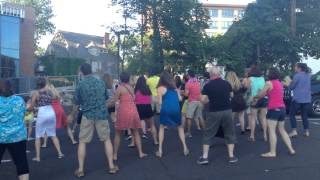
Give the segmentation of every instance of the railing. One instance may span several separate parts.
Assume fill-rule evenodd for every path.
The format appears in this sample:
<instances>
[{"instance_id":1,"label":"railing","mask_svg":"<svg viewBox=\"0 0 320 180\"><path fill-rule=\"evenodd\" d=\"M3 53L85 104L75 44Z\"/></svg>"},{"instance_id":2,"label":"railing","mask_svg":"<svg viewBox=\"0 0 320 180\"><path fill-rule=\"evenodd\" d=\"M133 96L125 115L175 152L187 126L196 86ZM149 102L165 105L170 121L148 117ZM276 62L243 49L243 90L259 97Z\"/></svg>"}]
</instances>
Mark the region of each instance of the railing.
<instances>
[{"instance_id":1,"label":"railing","mask_svg":"<svg viewBox=\"0 0 320 180\"><path fill-rule=\"evenodd\" d=\"M0 14L3 15L12 16L16 17L25 18L25 10L22 8L17 7L12 4L6 2L0 1Z\"/></svg>"},{"instance_id":2,"label":"railing","mask_svg":"<svg viewBox=\"0 0 320 180\"><path fill-rule=\"evenodd\" d=\"M37 77L23 77L19 78L9 78L8 80L11 82L14 93L20 95L29 95L31 91L35 90ZM75 88L79 81L78 76L48 76L46 77L45 77L49 83L53 85L59 90L65 92L70 92L74 91Z\"/></svg>"}]
</instances>

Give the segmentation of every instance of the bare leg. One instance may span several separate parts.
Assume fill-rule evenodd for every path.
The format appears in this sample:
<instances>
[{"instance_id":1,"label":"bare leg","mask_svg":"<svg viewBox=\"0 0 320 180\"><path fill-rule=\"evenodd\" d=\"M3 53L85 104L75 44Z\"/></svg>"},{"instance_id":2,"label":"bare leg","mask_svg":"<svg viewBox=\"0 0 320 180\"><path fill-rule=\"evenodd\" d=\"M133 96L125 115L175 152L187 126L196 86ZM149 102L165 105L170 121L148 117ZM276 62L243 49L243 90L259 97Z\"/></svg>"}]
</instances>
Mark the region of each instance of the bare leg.
<instances>
[{"instance_id":1,"label":"bare leg","mask_svg":"<svg viewBox=\"0 0 320 180\"><path fill-rule=\"evenodd\" d=\"M139 132L139 130L137 129L133 129L135 130L132 130L134 141L137 147L137 148L139 155L140 158L143 158L147 155L143 152L142 147L141 138Z\"/></svg>"},{"instance_id":2,"label":"bare leg","mask_svg":"<svg viewBox=\"0 0 320 180\"><path fill-rule=\"evenodd\" d=\"M44 141L41 147L46 148L47 146L47 142L48 138L46 133L44 137L43 136Z\"/></svg>"},{"instance_id":3,"label":"bare leg","mask_svg":"<svg viewBox=\"0 0 320 180\"><path fill-rule=\"evenodd\" d=\"M24 174L19 176L19 180L29 180L29 174Z\"/></svg>"},{"instance_id":4,"label":"bare leg","mask_svg":"<svg viewBox=\"0 0 320 180\"><path fill-rule=\"evenodd\" d=\"M109 168L112 169L115 167L113 160L113 147L110 139L104 142L105 149L105 153L108 161Z\"/></svg>"},{"instance_id":5,"label":"bare leg","mask_svg":"<svg viewBox=\"0 0 320 180\"><path fill-rule=\"evenodd\" d=\"M201 130L200 120L198 118L194 118L195 123L198 130Z\"/></svg>"},{"instance_id":6,"label":"bare leg","mask_svg":"<svg viewBox=\"0 0 320 180\"><path fill-rule=\"evenodd\" d=\"M205 159L209 158L208 157L208 155L210 147L209 145L203 145L203 153L202 157Z\"/></svg>"},{"instance_id":7,"label":"bare leg","mask_svg":"<svg viewBox=\"0 0 320 180\"><path fill-rule=\"evenodd\" d=\"M116 130L115 132L114 143L113 160L117 160L119 147L120 146L121 138L121 132L120 130Z\"/></svg>"},{"instance_id":8,"label":"bare leg","mask_svg":"<svg viewBox=\"0 0 320 180\"><path fill-rule=\"evenodd\" d=\"M188 118L186 118L187 126L187 133L190 138L191 136L191 130L192 124L192 120Z\"/></svg>"},{"instance_id":9,"label":"bare leg","mask_svg":"<svg viewBox=\"0 0 320 180\"><path fill-rule=\"evenodd\" d=\"M86 144L82 142L80 142L78 146L78 160L79 166L78 170L79 172L83 172L84 170L84 165L86 154Z\"/></svg>"},{"instance_id":10,"label":"bare leg","mask_svg":"<svg viewBox=\"0 0 320 180\"><path fill-rule=\"evenodd\" d=\"M262 128L263 130L264 140L267 141L267 125L266 112L267 112L266 108L262 108L264 109L260 109L259 112L259 119L261 123Z\"/></svg>"},{"instance_id":11,"label":"bare leg","mask_svg":"<svg viewBox=\"0 0 320 180\"><path fill-rule=\"evenodd\" d=\"M146 131L146 124L145 120L141 120L142 130L143 134L144 134L148 133Z\"/></svg>"},{"instance_id":12,"label":"bare leg","mask_svg":"<svg viewBox=\"0 0 320 180\"><path fill-rule=\"evenodd\" d=\"M58 138L55 136L53 137L51 137L51 138L56 149L58 153L58 156L62 156L63 154L61 151L60 143Z\"/></svg>"},{"instance_id":13,"label":"bare leg","mask_svg":"<svg viewBox=\"0 0 320 180\"><path fill-rule=\"evenodd\" d=\"M32 159L35 161L40 161L40 153L41 139L40 138L36 138L35 142L35 146L36 154L35 158Z\"/></svg>"},{"instance_id":14,"label":"bare leg","mask_svg":"<svg viewBox=\"0 0 320 180\"><path fill-rule=\"evenodd\" d=\"M277 124L278 122L274 120L268 120L268 125L269 137L270 151L267 153L261 155L264 157L276 157L276 149L277 139L276 130Z\"/></svg>"},{"instance_id":15,"label":"bare leg","mask_svg":"<svg viewBox=\"0 0 320 180\"><path fill-rule=\"evenodd\" d=\"M151 132L153 137L154 143L156 146L158 144L157 131L156 126L155 128L155 124L153 118L150 118L150 119L146 121L149 123L149 127L151 128Z\"/></svg>"},{"instance_id":16,"label":"bare leg","mask_svg":"<svg viewBox=\"0 0 320 180\"><path fill-rule=\"evenodd\" d=\"M295 150L293 149L291 141L287 132L286 131L284 126L285 122L283 121L284 122L279 122L278 128L281 136L288 149L291 154L295 154Z\"/></svg>"},{"instance_id":17,"label":"bare leg","mask_svg":"<svg viewBox=\"0 0 320 180\"><path fill-rule=\"evenodd\" d=\"M200 116L199 121L200 125L200 129L199 130L206 128L205 127L205 122L202 116L201 118Z\"/></svg>"},{"instance_id":18,"label":"bare leg","mask_svg":"<svg viewBox=\"0 0 320 180\"><path fill-rule=\"evenodd\" d=\"M163 151L163 146L164 136L164 132L165 126L161 125L160 124L159 133L159 148L158 149L159 157L162 157Z\"/></svg>"},{"instance_id":19,"label":"bare leg","mask_svg":"<svg viewBox=\"0 0 320 180\"><path fill-rule=\"evenodd\" d=\"M244 111L242 111L238 113L238 117L240 124L241 131L244 132L245 130L245 124L244 115Z\"/></svg>"},{"instance_id":20,"label":"bare leg","mask_svg":"<svg viewBox=\"0 0 320 180\"><path fill-rule=\"evenodd\" d=\"M257 109L251 108L251 115L249 120L251 132L250 133L250 139L254 141L255 139L255 131L256 123L257 113Z\"/></svg>"},{"instance_id":21,"label":"bare leg","mask_svg":"<svg viewBox=\"0 0 320 180\"><path fill-rule=\"evenodd\" d=\"M227 144L228 154L230 158L233 158L234 156L234 149L235 145L233 144Z\"/></svg>"},{"instance_id":22,"label":"bare leg","mask_svg":"<svg viewBox=\"0 0 320 180\"><path fill-rule=\"evenodd\" d=\"M178 132L180 140L183 146L183 149L184 155L188 155L189 153L188 147L187 147L185 139L185 135L184 131L183 126L179 126L178 128Z\"/></svg>"}]
</instances>

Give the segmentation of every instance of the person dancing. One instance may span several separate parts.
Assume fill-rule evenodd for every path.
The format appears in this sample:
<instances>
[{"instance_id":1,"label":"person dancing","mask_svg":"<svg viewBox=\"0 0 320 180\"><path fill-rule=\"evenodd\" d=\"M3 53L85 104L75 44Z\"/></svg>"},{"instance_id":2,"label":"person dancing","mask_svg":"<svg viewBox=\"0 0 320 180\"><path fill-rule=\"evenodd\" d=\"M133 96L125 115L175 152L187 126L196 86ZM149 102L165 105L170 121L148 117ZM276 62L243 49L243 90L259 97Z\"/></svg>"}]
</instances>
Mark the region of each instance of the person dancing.
<instances>
[{"instance_id":1,"label":"person dancing","mask_svg":"<svg viewBox=\"0 0 320 180\"><path fill-rule=\"evenodd\" d=\"M270 151L261 155L262 157L269 158L273 158L277 156L276 151L277 140L277 136L276 132L277 126L283 140L287 147L290 154L295 156L295 150L293 149L291 141L287 132L285 129L285 121L286 113L285 104L283 98L284 94L284 90L283 86L280 81L280 75L279 71L275 68L271 68L268 73L268 77L269 81L267 81L264 87L258 94L255 98L260 99L267 95L269 99L267 108L268 108L267 116L269 139L270 147Z\"/></svg>"},{"instance_id":2,"label":"person dancing","mask_svg":"<svg viewBox=\"0 0 320 180\"><path fill-rule=\"evenodd\" d=\"M31 111L36 107L38 108L38 112L35 131L36 131L36 138L35 143L36 157L32 159L33 161L40 162L40 149L41 139L39 138L44 138L46 135L51 138L56 149L58 153L58 158L60 159L64 157L64 155L61 151L59 139L56 136L56 116L54 110L52 106L53 94L51 91L46 88L46 79L41 77L37 81L37 90L32 96L32 101L31 105L28 110Z\"/></svg>"},{"instance_id":3,"label":"person dancing","mask_svg":"<svg viewBox=\"0 0 320 180\"><path fill-rule=\"evenodd\" d=\"M114 154L113 156L114 160L118 160L118 151L120 146L121 136L121 132L130 129L132 132L134 140L134 142L137 147L139 155L139 158L143 158L147 156L143 151L142 149L141 138L138 130L142 128L138 112L136 106L134 102L135 97L134 95L134 91L130 85L129 84L130 76L127 72L122 72L120 76L121 83L118 87L114 97L112 101L115 102L119 100L119 106L117 110L117 116L115 124L115 128L116 130L114 140Z\"/></svg>"},{"instance_id":4,"label":"person dancing","mask_svg":"<svg viewBox=\"0 0 320 180\"><path fill-rule=\"evenodd\" d=\"M183 146L183 153L185 156L189 155L189 150L186 144L185 137L184 128L181 123L181 112L180 108L179 103L180 96L177 89L176 88L175 82L172 76L167 72L163 72L160 78L157 90L158 94L158 106L160 110L160 118L159 141L159 147L157 153L156 151L156 156L160 158L163 156L163 147L165 127L170 126L177 127L179 136L182 144Z\"/></svg>"}]
</instances>

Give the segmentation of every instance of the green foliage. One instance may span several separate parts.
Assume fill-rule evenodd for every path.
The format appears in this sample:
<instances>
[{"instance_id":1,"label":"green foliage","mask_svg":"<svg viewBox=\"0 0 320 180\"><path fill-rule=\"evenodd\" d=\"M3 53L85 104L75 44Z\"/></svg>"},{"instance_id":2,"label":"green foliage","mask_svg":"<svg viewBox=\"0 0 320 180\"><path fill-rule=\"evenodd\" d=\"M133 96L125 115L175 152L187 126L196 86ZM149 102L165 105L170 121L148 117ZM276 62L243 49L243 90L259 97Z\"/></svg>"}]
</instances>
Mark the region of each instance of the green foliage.
<instances>
[{"instance_id":1,"label":"green foliage","mask_svg":"<svg viewBox=\"0 0 320 180\"><path fill-rule=\"evenodd\" d=\"M35 11L36 20L35 23L36 30L35 33L35 40L38 44L38 42L42 36L46 35L48 33L53 33L55 29L55 27L51 20L54 16L51 3L51 0L6 0L9 2L33 7Z\"/></svg>"},{"instance_id":2,"label":"green foliage","mask_svg":"<svg viewBox=\"0 0 320 180\"><path fill-rule=\"evenodd\" d=\"M219 63L226 65L237 71L242 70L251 63L256 62L263 68L272 66L276 66L284 71L290 69L292 65L301 60L301 54L319 57L320 50L319 46L320 30L320 5L319 1L306 0L298 1L297 7L303 11L297 13L297 31L296 35L291 31L290 16L290 0L259 0L255 3L249 4L246 11L244 18L238 22L235 22L226 34L222 37L215 38L215 56Z\"/></svg>"},{"instance_id":3,"label":"green foliage","mask_svg":"<svg viewBox=\"0 0 320 180\"><path fill-rule=\"evenodd\" d=\"M137 44L140 49L146 48L148 50L143 50L143 53L136 53L135 59L129 56L127 60L129 69L134 69L129 66L137 65L139 59L146 65L150 65L149 70L152 64L157 70L163 70L164 65L168 65L173 66L179 69L183 69L187 66L199 65L199 61L202 67L203 66L205 57L204 58L205 52L203 51L205 38L204 29L208 27L207 23L208 21L207 11L195 0L125 0L113 0L113 3L120 5L126 9L131 14L143 15L144 22L139 27L138 31L140 31L139 36L148 37L149 39L149 44L142 46L141 42ZM146 34L150 34L150 36L145 36ZM136 62L131 64L130 61ZM129 45L127 49L131 49Z\"/></svg>"},{"instance_id":4,"label":"green foliage","mask_svg":"<svg viewBox=\"0 0 320 180\"><path fill-rule=\"evenodd\" d=\"M73 75L77 75L80 65L86 61L84 59L72 58L56 58L53 56L44 56L39 59L41 64L44 65L46 75L51 76L62 76Z\"/></svg>"}]
</instances>

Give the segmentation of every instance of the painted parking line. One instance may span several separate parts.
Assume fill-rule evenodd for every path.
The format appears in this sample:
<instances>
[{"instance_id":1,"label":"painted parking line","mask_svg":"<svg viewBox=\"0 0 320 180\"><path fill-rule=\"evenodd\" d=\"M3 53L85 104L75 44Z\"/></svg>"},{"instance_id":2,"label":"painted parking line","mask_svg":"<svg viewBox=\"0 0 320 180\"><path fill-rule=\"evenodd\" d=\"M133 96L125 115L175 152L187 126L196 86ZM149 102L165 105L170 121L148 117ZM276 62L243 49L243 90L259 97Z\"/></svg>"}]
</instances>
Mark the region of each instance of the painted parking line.
<instances>
[{"instance_id":1,"label":"painted parking line","mask_svg":"<svg viewBox=\"0 0 320 180\"><path fill-rule=\"evenodd\" d=\"M8 163L12 161L13 160L1 160L1 163Z\"/></svg>"}]
</instances>

